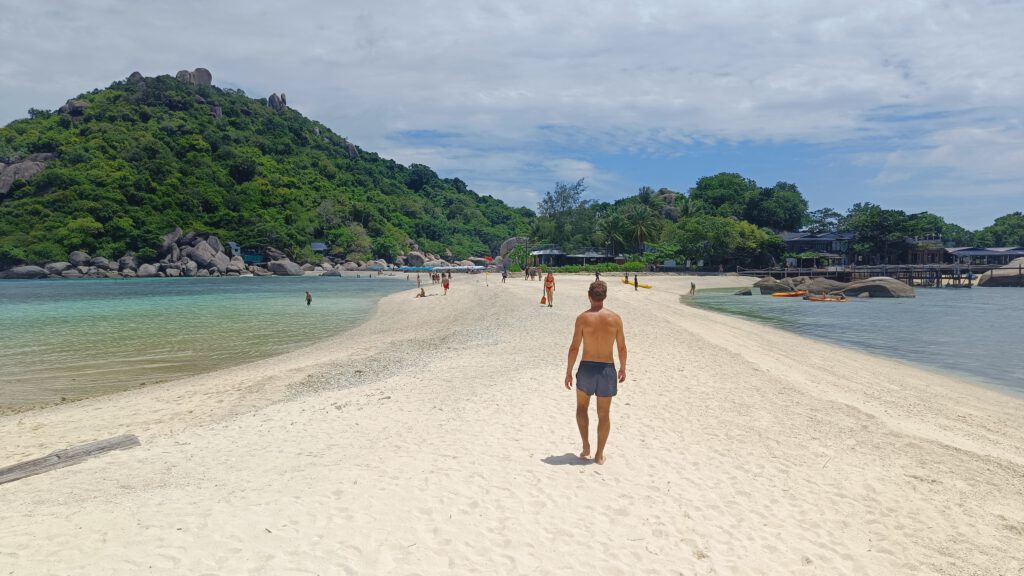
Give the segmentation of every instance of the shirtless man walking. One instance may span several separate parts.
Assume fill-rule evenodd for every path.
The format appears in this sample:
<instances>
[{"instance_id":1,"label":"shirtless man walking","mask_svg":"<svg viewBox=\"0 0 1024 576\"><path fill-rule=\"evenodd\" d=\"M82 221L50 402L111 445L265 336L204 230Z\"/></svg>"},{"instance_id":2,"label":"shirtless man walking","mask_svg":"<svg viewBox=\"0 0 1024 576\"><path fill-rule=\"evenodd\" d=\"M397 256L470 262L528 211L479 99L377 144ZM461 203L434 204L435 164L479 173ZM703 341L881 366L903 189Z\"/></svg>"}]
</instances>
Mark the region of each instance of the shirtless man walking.
<instances>
[{"instance_id":1,"label":"shirtless man walking","mask_svg":"<svg viewBox=\"0 0 1024 576\"><path fill-rule=\"evenodd\" d=\"M589 425L588 409L591 395L597 395L598 429L598 442L594 462L602 465L605 461L604 449L610 430L610 418L609 414L612 398L617 394L617 384L625 381L627 352L621 318L615 313L602 307L608 290L604 281L596 281L590 284L588 292L591 308L577 316L572 342L568 354L568 364L565 377L565 388L571 390L573 383L572 371L582 343L583 355L576 375L577 397L576 418L583 444L580 459L590 458ZM620 365L617 375L613 361L613 343L617 348Z\"/></svg>"}]
</instances>

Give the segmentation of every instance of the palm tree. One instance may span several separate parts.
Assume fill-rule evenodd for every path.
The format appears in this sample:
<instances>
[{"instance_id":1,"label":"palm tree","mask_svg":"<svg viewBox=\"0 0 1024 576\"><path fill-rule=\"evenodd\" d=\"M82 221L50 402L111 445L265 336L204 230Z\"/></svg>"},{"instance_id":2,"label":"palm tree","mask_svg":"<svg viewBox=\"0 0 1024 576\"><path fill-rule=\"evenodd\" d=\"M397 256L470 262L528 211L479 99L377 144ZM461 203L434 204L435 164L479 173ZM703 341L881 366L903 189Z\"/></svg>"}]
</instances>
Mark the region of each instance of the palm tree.
<instances>
[{"instance_id":1,"label":"palm tree","mask_svg":"<svg viewBox=\"0 0 1024 576\"><path fill-rule=\"evenodd\" d=\"M628 237L634 241L638 252L641 250L643 244L656 235L658 226L658 219L654 211L646 205L637 203L629 206L625 211L624 218L626 222L626 228Z\"/></svg>"},{"instance_id":2,"label":"palm tree","mask_svg":"<svg viewBox=\"0 0 1024 576\"><path fill-rule=\"evenodd\" d=\"M621 213L617 210L612 210L603 218L598 221L597 228L598 235L609 245L613 254L620 252L625 245L627 227L627 223Z\"/></svg>"}]
</instances>

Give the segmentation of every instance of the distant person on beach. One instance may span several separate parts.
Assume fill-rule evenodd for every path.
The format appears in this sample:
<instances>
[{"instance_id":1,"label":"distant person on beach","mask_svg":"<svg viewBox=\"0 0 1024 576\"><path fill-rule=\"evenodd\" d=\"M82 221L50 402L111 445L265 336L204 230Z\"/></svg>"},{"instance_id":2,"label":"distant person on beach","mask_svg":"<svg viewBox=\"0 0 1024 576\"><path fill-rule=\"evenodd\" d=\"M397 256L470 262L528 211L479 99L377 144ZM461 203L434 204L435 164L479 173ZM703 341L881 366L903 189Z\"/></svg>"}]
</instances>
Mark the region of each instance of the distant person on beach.
<instances>
[{"instance_id":1,"label":"distant person on beach","mask_svg":"<svg viewBox=\"0 0 1024 576\"><path fill-rule=\"evenodd\" d=\"M628 271L624 273L624 279L627 284L629 281L629 276Z\"/></svg>"},{"instance_id":2,"label":"distant person on beach","mask_svg":"<svg viewBox=\"0 0 1024 576\"><path fill-rule=\"evenodd\" d=\"M600 281L600 271L595 271L595 281Z\"/></svg>"},{"instance_id":3,"label":"distant person on beach","mask_svg":"<svg viewBox=\"0 0 1024 576\"><path fill-rule=\"evenodd\" d=\"M636 274L634 274L633 283L635 292L636 291L638 291L638 275Z\"/></svg>"},{"instance_id":4,"label":"distant person on beach","mask_svg":"<svg viewBox=\"0 0 1024 576\"><path fill-rule=\"evenodd\" d=\"M594 462L602 465L605 461L604 449L610 432L610 408L612 399L617 393L617 384L625 381L626 375L627 348L624 337L622 320L617 314L603 307L607 292L607 283L596 281L590 285L588 292L591 308L577 316L572 340L568 353L568 363L565 376L565 388L571 390L573 385L572 370L582 345L583 349L582 358L576 374L576 395L577 399L576 418L583 445L580 459L590 458L589 425L588 410L591 396L596 394L598 418L598 443ZM616 374L613 360L612 344L616 344L620 366Z\"/></svg>"},{"instance_id":5,"label":"distant person on beach","mask_svg":"<svg viewBox=\"0 0 1024 576\"><path fill-rule=\"evenodd\" d=\"M310 306L312 301L312 296L310 292L306 290L305 294L305 298L307 306Z\"/></svg>"},{"instance_id":6,"label":"distant person on beach","mask_svg":"<svg viewBox=\"0 0 1024 576\"><path fill-rule=\"evenodd\" d=\"M422 298L427 296L425 293L425 289L421 287L420 287L418 293L413 297L416 298Z\"/></svg>"},{"instance_id":7,"label":"distant person on beach","mask_svg":"<svg viewBox=\"0 0 1024 576\"><path fill-rule=\"evenodd\" d=\"M689 294L691 296L695 295L696 287L694 282L689 283L691 284Z\"/></svg>"},{"instance_id":8,"label":"distant person on beach","mask_svg":"<svg viewBox=\"0 0 1024 576\"><path fill-rule=\"evenodd\" d=\"M449 276L446 276L442 275L442 285L444 292L444 296L445 294L446 296L450 286L450 280Z\"/></svg>"},{"instance_id":9,"label":"distant person on beach","mask_svg":"<svg viewBox=\"0 0 1024 576\"><path fill-rule=\"evenodd\" d=\"M421 278L419 273L417 273L416 279L418 289L420 286L421 288Z\"/></svg>"},{"instance_id":10,"label":"distant person on beach","mask_svg":"<svg viewBox=\"0 0 1024 576\"><path fill-rule=\"evenodd\" d=\"M555 290L555 280L553 274L549 272L546 277L544 281L544 289L546 293L547 306L552 308L553 304L553 294Z\"/></svg>"},{"instance_id":11,"label":"distant person on beach","mask_svg":"<svg viewBox=\"0 0 1024 576\"><path fill-rule=\"evenodd\" d=\"M502 280L502 283L506 283L507 277L508 277L508 273L507 269L503 269L502 272L501 276Z\"/></svg>"}]
</instances>

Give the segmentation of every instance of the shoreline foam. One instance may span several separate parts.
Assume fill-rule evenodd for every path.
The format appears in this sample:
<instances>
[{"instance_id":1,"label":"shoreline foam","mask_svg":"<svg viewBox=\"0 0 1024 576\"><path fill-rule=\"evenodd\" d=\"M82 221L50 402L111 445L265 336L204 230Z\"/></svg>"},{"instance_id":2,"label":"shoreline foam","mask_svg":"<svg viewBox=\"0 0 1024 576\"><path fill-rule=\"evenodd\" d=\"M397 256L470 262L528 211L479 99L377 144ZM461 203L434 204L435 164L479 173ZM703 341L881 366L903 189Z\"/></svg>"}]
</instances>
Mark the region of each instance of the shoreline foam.
<instances>
[{"instance_id":1,"label":"shoreline foam","mask_svg":"<svg viewBox=\"0 0 1024 576\"><path fill-rule=\"evenodd\" d=\"M655 289L637 292L611 283L608 306L623 315L630 349L629 375L613 405L607 465L578 465L573 394L560 385L574 315L584 308L587 277L560 276L554 308L538 307L540 283L456 278L450 295L413 300L412 290L384 297L365 324L302 351L234 370L0 419L0 464L30 458L67 445L125 432L138 434L142 447L0 487L0 563L18 573L399 573L648 573L791 574L1015 573L1024 564L1024 402L951 378L799 336L789 336L792 347L777 346L771 328L678 303L690 279L652 279Z\"/></svg>"}]
</instances>

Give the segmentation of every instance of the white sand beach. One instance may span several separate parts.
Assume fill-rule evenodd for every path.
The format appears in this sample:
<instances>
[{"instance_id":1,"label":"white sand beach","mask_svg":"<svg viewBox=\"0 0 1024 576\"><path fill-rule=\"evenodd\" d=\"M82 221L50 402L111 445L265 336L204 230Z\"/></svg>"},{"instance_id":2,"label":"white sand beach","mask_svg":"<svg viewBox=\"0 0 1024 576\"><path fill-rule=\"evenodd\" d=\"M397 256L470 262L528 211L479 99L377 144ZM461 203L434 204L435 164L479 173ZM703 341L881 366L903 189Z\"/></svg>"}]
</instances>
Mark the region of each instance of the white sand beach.
<instances>
[{"instance_id":1,"label":"white sand beach","mask_svg":"<svg viewBox=\"0 0 1024 576\"><path fill-rule=\"evenodd\" d=\"M749 285L751 280L733 277L646 277L654 289L635 291L611 276L607 306L623 316L629 349L628 376L612 406L613 424L605 466L579 462L574 394L561 385L574 316L585 308L588 276L559 276L554 308L540 307L541 283L456 275L449 296L427 283L428 299L413 299L413 289L385 298L366 325L289 355L163 385L0 418L0 467L44 455L56 449L125 433L137 434L142 446L0 486L0 575L97 574L619 574L1024 575L1024 400L955 378L684 305L679 301L693 279L700 288Z\"/></svg>"}]
</instances>

